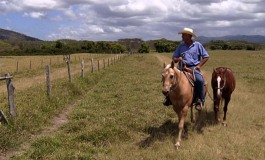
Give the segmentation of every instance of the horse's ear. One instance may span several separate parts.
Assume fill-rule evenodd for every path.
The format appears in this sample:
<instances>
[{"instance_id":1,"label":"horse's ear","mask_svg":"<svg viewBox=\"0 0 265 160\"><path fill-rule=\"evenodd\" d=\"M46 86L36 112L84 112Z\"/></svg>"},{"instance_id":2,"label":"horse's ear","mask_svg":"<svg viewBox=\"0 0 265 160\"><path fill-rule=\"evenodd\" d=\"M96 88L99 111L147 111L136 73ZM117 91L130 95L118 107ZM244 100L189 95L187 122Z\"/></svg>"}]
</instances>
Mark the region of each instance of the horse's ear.
<instances>
[{"instance_id":1,"label":"horse's ear","mask_svg":"<svg viewBox=\"0 0 265 160\"><path fill-rule=\"evenodd\" d=\"M175 64L173 60L171 63L171 68L175 68L174 67Z\"/></svg>"},{"instance_id":2,"label":"horse's ear","mask_svg":"<svg viewBox=\"0 0 265 160\"><path fill-rule=\"evenodd\" d=\"M164 69L166 66L165 61L163 64Z\"/></svg>"}]
</instances>

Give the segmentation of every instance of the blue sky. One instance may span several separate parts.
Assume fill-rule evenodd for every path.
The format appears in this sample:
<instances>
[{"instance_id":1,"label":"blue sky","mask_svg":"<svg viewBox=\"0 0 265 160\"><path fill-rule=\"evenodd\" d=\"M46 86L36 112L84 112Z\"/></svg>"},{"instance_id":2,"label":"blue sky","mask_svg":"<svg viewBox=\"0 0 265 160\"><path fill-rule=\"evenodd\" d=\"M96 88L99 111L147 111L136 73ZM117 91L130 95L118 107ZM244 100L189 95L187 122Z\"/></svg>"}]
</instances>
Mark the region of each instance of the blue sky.
<instances>
[{"instance_id":1,"label":"blue sky","mask_svg":"<svg viewBox=\"0 0 265 160\"><path fill-rule=\"evenodd\" d=\"M0 28L14 31L43 40L54 40L66 38L80 40L91 40L95 41L102 40L111 40L115 41L122 38L140 38L144 40L157 39L164 38L172 40L179 40L182 38L176 33L185 27L192 28L197 35L210 37L232 35L261 35L265 36L265 12L264 8L265 4L265 0L0 0Z\"/></svg>"}]
</instances>

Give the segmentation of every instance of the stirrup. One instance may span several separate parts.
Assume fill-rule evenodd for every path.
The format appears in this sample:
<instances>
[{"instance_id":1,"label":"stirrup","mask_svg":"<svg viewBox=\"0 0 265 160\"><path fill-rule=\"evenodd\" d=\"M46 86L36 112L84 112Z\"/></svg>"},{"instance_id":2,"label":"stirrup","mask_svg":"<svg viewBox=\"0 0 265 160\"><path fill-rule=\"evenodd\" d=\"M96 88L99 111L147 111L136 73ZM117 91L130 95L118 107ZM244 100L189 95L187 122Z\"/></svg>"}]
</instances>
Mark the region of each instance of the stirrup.
<instances>
[{"instance_id":1,"label":"stirrup","mask_svg":"<svg viewBox=\"0 0 265 160\"><path fill-rule=\"evenodd\" d=\"M196 104L195 109L199 111L202 111L204 107L203 103L199 100L198 101Z\"/></svg>"}]
</instances>

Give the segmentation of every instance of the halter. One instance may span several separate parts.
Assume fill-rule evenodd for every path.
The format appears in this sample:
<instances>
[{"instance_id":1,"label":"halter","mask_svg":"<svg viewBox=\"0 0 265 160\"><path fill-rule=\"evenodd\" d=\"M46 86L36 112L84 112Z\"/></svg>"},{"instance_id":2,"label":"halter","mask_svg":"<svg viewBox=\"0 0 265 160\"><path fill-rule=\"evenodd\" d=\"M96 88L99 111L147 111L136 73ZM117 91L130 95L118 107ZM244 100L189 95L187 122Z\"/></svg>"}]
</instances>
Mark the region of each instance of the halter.
<instances>
[{"instance_id":1,"label":"halter","mask_svg":"<svg viewBox=\"0 0 265 160\"><path fill-rule=\"evenodd\" d=\"M222 90L225 87L226 79L224 78L224 83L223 83L223 86L221 87L217 86L216 89L219 89ZM217 77L217 82L218 82L218 78L220 80L221 83L222 78L220 76ZM219 78L220 78L220 79ZM219 83L218 83L219 84Z\"/></svg>"},{"instance_id":2,"label":"halter","mask_svg":"<svg viewBox=\"0 0 265 160\"><path fill-rule=\"evenodd\" d=\"M174 86L177 84L177 80L176 76L177 78L176 74L177 74L175 66L174 68L173 68L169 66L165 67L167 70L168 74L170 74L169 71L170 68L173 69L174 74L173 75L169 75L169 76L173 76L174 77L170 78L169 93L170 92L174 90L173 87ZM165 81L165 77L163 75L162 79L163 85Z\"/></svg>"},{"instance_id":3,"label":"halter","mask_svg":"<svg viewBox=\"0 0 265 160\"><path fill-rule=\"evenodd\" d=\"M222 96L222 91L225 86L226 80L226 78L224 78L224 82L222 87L220 87L222 78L221 78L220 74L217 78L217 97L221 98Z\"/></svg>"}]
</instances>

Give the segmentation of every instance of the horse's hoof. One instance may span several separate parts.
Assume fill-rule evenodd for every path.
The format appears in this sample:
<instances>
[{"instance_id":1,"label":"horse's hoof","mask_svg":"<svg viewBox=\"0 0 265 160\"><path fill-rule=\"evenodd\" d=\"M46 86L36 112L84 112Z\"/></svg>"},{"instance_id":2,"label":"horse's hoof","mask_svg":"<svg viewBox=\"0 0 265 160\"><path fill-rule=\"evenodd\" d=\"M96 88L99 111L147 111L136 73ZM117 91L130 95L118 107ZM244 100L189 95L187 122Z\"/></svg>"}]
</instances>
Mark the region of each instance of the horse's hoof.
<instances>
[{"instance_id":1,"label":"horse's hoof","mask_svg":"<svg viewBox=\"0 0 265 160\"><path fill-rule=\"evenodd\" d=\"M180 145L180 142L177 142L175 145L176 149L179 149Z\"/></svg>"}]
</instances>

